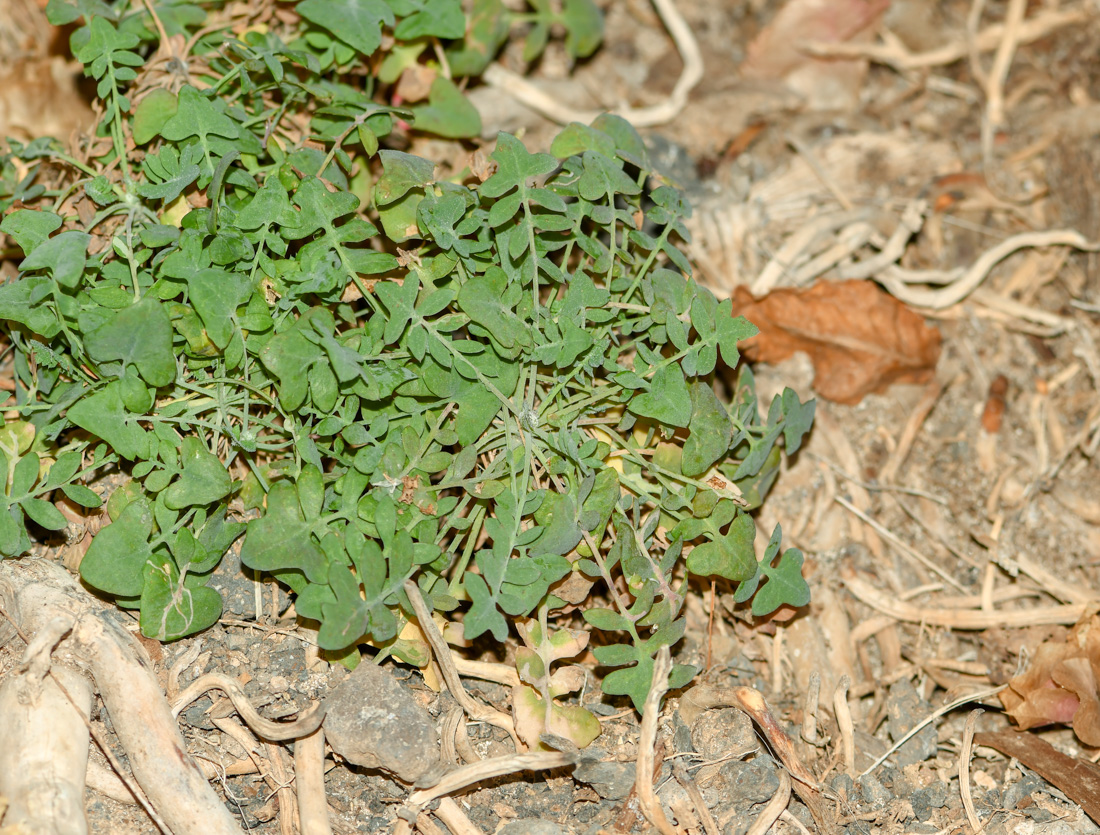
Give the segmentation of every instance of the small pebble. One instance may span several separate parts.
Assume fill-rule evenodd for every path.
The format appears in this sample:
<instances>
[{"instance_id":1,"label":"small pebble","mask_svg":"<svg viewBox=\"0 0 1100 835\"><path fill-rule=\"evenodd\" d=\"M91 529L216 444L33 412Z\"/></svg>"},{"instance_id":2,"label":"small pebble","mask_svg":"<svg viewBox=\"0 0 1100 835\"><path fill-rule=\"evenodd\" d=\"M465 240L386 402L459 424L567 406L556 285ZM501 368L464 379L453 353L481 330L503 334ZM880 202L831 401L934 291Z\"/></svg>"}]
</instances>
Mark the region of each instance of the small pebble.
<instances>
[{"instance_id":1,"label":"small pebble","mask_svg":"<svg viewBox=\"0 0 1100 835\"><path fill-rule=\"evenodd\" d=\"M623 763L617 762L596 762L594 763L583 763L574 769L573 774L574 779L590 786L603 798L609 800L621 800L628 795L635 782L636 771L634 762Z\"/></svg>"}]
</instances>

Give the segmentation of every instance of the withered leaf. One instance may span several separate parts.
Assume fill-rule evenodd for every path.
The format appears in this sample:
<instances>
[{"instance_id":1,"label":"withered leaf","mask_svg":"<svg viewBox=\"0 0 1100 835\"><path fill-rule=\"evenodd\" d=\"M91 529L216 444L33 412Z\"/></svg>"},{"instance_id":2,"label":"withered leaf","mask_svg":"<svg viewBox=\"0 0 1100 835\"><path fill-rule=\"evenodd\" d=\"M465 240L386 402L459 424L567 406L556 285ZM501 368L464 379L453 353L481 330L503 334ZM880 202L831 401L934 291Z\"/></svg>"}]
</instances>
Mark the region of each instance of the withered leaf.
<instances>
[{"instance_id":1,"label":"withered leaf","mask_svg":"<svg viewBox=\"0 0 1100 835\"><path fill-rule=\"evenodd\" d=\"M814 389L826 400L855 405L868 393L880 393L893 383L924 383L932 376L940 354L941 336L938 330L926 324L924 318L868 280L820 281L807 289L779 289L756 301L745 287L736 288L733 298L734 315L744 315L760 329L759 335L741 344L741 352L750 360L776 364L800 350L809 356L815 368Z\"/></svg>"},{"instance_id":2,"label":"withered leaf","mask_svg":"<svg viewBox=\"0 0 1100 835\"><path fill-rule=\"evenodd\" d=\"M1100 746L1100 703L1097 686L1100 675L1100 618L1095 616L1073 628L1064 642L1045 642L1039 645L1027 670L1009 681L1008 687L999 695L1007 713L1021 730L1053 724L1071 724L1075 733L1081 741L1090 746Z\"/></svg>"}]
</instances>

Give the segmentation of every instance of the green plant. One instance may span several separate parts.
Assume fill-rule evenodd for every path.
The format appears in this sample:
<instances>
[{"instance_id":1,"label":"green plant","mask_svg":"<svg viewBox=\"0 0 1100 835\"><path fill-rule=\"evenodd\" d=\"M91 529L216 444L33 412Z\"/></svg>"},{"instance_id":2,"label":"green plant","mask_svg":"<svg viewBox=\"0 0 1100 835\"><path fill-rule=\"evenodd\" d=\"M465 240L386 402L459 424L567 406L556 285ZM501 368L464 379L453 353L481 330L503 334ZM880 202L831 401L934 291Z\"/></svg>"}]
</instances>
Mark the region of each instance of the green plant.
<instances>
[{"instance_id":1,"label":"green plant","mask_svg":"<svg viewBox=\"0 0 1100 835\"><path fill-rule=\"evenodd\" d=\"M145 59L157 32L189 32L206 20L202 6L169 2L120 18L99 0L50 2L55 20L88 20L73 36L74 52L97 81L104 117L84 160L47 143L13 147L0 170L17 172L0 193L20 202L0 224L24 254L19 278L0 287L0 314L14 349L15 407L57 459L39 481L0 444L16 477L6 494L17 536L0 531L0 552L11 557L27 549L22 513L49 529L60 522L40 498L59 486L74 502L94 503L76 479L116 465L132 479L107 502L111 523L95 537L79 569L85 582L139 612L144 634L169 641L213 625L222 606L207 578L242 531L241 561L291 587L299 615L320 622L319 645L352 664L367 641L412 663L426 664L424 645L401 636L413 615L402 585L413 577L431 608L461 622L464 638L509 638L509 620L530 615L519 662L528 719L543 713L547 729L588 725L552 703L577 682L549 667L585 647L565 626L576 611L606 639L593 652L608 672L602 689L644 703L656 651L684 635L683 603L690 574L727 578L758 615L809 600L798 551L779 553L778 527L762 563L754 558L752 517L779 470L781 436L788 453L797 451L814 413L789 390L759 413L750 369L741 368L725 405L714 390L756 328L690 279L690 264L676 246L689 206L653 174L643 141L625 121L610 116L564 129L546 155L502 133L487 167L440 174L431 161L380 146L400 118L446 125L459 116L400 110L371 98L372 76L347 83L356 49L384 68L394 56L458 32L429 29L458 5L410 0L302 0L296 39L252 28L237 39L214 26L197 38L190 77ZM587 4L565 3L575 55L590 47L580 41ZM451 67L484 24L479 3ZM547 7L539 1L531 39L540 47ZM695 668L678 666L671 686L686 684ZM396 41L376 55L384 31Z\"/></svg>"}]
</instances>

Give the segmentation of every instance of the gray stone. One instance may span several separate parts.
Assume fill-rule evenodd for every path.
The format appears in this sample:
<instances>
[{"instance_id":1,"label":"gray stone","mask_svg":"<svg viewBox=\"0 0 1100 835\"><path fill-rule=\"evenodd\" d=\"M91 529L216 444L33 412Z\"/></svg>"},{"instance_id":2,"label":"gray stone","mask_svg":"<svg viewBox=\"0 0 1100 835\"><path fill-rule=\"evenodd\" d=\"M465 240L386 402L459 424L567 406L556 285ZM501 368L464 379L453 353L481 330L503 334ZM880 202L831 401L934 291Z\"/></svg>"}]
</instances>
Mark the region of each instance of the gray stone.
<instances>
[{"instance_id":1,"label":"gray stone","mask_svg":"<svg viewBox=\"0 0 1100 835\"><path fill-rule=\"evenodd\" d=\"M1044 780L1034 773L1027 771L1017 780L1008 784L1004 790L1002 804L1005 809L1013 811L1023 799L1031 796L1034 792L1046 790L1047 784Z\"/></svg>"},{"instance_id":2,"label":"gray stone","mask_svg":"<svg viewBox=\"0 0 1100 835\"><path fill-rule=\"evenodd\" d=\"M621 800L629 794L635 782L636 771L634 762L595 762L578 765L573 772L574 779L590 786L602 798L610 800Z\"/></svg>"},{"instance_id":3,"label":"gray stone","mask_svg":"<svg viewBox=\"0 0 1100 835\"><path fill-rule=\"evenodd\" d=\"M917 819L921 821L928 821L932 814L933 810L941 808L946 804L948 795L948 784L939 780L925 787L912 792L909 796L910 803Z\"/></svg>"},{"instance_id":4,"label":"gray stone","mask_svg":"<svg viewBox=\"0 0 1100 835\"><path fill-rule=\"evenodd\" d=\"M513 821L498 829L496 835L571 835L570 830L556 823L537 818L526 818Z\"/></svg>"},{"instance_id":5,"label":"gray stone","mask_svg":"<svg viewBox=\"0 0 1100 835\"><path fill-rule=\"evenodd\" d=\"M682 718L678 709L673 714L671 722L673 730L673 746L675 753L680 754L694 752L694 745L691 734L691 731Z\"/></svg>"},{"instance_id":6,"label":"gray stone","mask_svg":"<svg viewBox=\"0 0 1100 835\"><path fill-rule=\"evenodd\" d=\"M719 780L723 781L725 787L724 802L728 805L737 805L762 803L770 800L779 789L779 779L775 764L768 756L758 756L748 761L735 760L726 763L719 769Z\"/></svg>"},{"instance_id":7,"label":"gray stone","mask_svg":"<svg viewBox=\"0 0 1100 835\"><path fill-rule=\"evenodd\" d=\"M886 705L887 713L887 729L893 741L897 742L932 711L931 706L920 698L909 679L903 678L895 682L889 689ZM910 740L903 745L895 754L895 763L900 767L926 761L937 756L937 731L932 725L926 725Z\"/></svg>"},{"instance_id":8,"label":"gray stone","mask_svg":"<svg viewBox=\"0 0 1100 835\"><path fill-rule=\"evenodd\" d=\"M691 728L691 738L694 750L703 761L716 761L735 753L753 751L757 749L758 743L751 719L741 710L733 708L703 711L695 720Z\"/></svg>"},{"instance_id":9,"label":"gray stone","mask_svg":"<svg viewBox=\"0 0 1100 835\"><path fill-rule=\"evenodd\" d=\"M382 769L409 783L428 780L442 772L435 726L427 711L387 671L365 659L325 700L327 712L324 722L326 739L340 756L359 766Z\"/></svg>"},{"instance_id":10,"label":"gray stone","mask_svg":"<svg viewBox=\"0 0 1100 835\"><path fill-rule=\"evenodd\" d=\"M858 786L863 800L869 811L875 811L885 808L893 798L893 793L889 790L877 779L872 775L863 775L858 781Z\"/></svg>"}]
</instances>

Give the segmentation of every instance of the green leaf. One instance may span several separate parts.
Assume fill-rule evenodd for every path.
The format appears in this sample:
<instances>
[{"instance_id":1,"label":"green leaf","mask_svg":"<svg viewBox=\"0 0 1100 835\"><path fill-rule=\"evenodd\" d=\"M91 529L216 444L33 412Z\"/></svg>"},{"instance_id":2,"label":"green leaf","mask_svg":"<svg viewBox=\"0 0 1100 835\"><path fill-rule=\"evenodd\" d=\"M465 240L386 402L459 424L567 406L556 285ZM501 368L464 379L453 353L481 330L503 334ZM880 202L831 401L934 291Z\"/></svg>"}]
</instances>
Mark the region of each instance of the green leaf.
<instances>
[{"instance_id":1,"label":"green leaf","mask_svg":"<svg viewBox=\"0 0 1100 835\"><path fill-rule=\"evenodd\" d=\"M207 148L210 136L219 136L228 139L237 139L240 135L240 127L216 106L211 98L205 96L192 86L186 85L179 90L177 111L163 125L160 132L163 137L176 143L191 137L198 137L203 147Z\"/></svg>"},{"instance_id":2,"label":"green leaf","mask_svg":"<svg viewBox=\"0 0 1100 835\"><path fill-rule=\"evenodd\" d=\"M407 41L425 37L435 37L451 40L461 38L465 35L466 22L461 3L456 0L387 0L388 4L397 16L403 18L394 31L394 35L398 40Z\"/></svg>"},{"instance_id":3,"label":"green leaf","mask_svg":"<svg viewBox=\"0 0 1100 835\"><path fill-rule=\"evenodd\" d=\"M582 612L583 619L596 628L605 631L619 631L629 629L630 621L622 615L609 609L589 609Z\"/></svg>"},{"instance_id":4,"label":"green leaf","mask_svg":"<svg viewBox=\"0 0 1100 835\"><path fill-rule=\"evenodd\" d=\"M785 551L780 558L779 563L773 566L774 559L779 550L782 534L781 528L777 523L759 568L766 581L762 587L756 590L752 605L753 614L760 617L770 614L785 604L797 608L807 605L810 600L810 589L802 574L803 556L799 549L792 548ZM740 587L737 596L742 596Z\"/></svg>"},{"instance_id":5,"label":"green leaf","mask_svg":"<svg viewBox=\"0 0 1100 835\"><path fill-rule=\"evenodd\" d=\"M141 595L144 584L143 567L153 556L148 540L153 530L152 508L145 498L127 504L116 520L99 531L95 536L80 564L80 577L91 586L110 595L133 598Z\"/></svg>"},{"instance_id":6,"label":"green leaf","mask_svg":"<svg viewBox=\"0 0 1100 835\"><path fill-rule=\"evenodd\" d=\"M67 414L69 421L106 441L113 450L123 458L131 460L149 458L149 435L138 423L139 417L126 411L122 401L122 384L116 380L97 393L86 395L70 407Z\"/></svg>"},{"instance_id":7,"label":"green leaf","mask_svg":"<svg viewBox=\"0 0 1100 835\"><path fill-rule=\"evenodd\" d=\"M171 323L161 303L150 295L138 302L116 313L104 324L85 336L85 347L90 357L99 363L121 360L124 367L135 366L143 378L155 388L173 383L176 376L175 354L172 348L172 332Z\"/></svg>"},{"instance_id":8,"label":"green leaf","mask_svg":"<svg viewBox=\"0 0 1100 835\"><path fill-rule=\"evenodd\" d=\"M11 557L18 556L30 549L31 545L23 520L23 513L18 505L12 505L8 508L0 509L0 555Z\"/></svg>"},{"instance_id":9,"label":"green leaf","mask_svg":"<svg viewBox=\"0 0 1100 835\"><path fill-rule=\"evenodd\" d=\"M485 328L494 339L506 348L530 344L529 328L514 310L522 294L522 287L517 283L509 284L506 274L498 267L491 267L485 274L471 277L460 289L457 301L459 308L469 316L471 320Z\"/></svg>"},{"instance_id":10,"label":"green leaf","mask_svg":"<svg viewBox=\"0 0 1100 835\"><path fill-rule=\"evenodd\" d=\"M687 384L679 364L670 363L657 371L654 375L648 391L636 394L627 405L628 410L634 414L651 419L666 425L677 427L688 427L692 412L692 403Z\"/></svg>"},{"instance_id":11,"label":"green leaf","mask_svg":"<svg viewBox=\"0 0 1100 835\"><path fill-rule=\"evenodd\" d=\"M530 548L531 555L547 554L564 555L573 550L583 536L577 516L577 508L573 497L566 493L548 492L534 516L543 532Z\"/></svg>"},{"instance_id":12,"label":"green leaf","mask_svg":"<svg viewBox=\"0 0 1100 835\"><path fill-rule=\"evenodd\" d=\"M200 439L193 437L185 437L182 444L181 457L183 469L178 480L169 486L163 495L166 506L174 510L178 510L197 505L205 505L213 503L228 495L232 489L232 479L219 458L208 450Z\"/></svg>"},{"instance_id":13,"label":"green leaf","mask_svg":"<svg viewBox=\"0 0 1100 835\"><path fill-rule=\"evenodd\" d=\"M144 582L140 602L140 625L143 636L161 641L172 641L201 631L215 624L222 613L222 598L217 591L206 586L204 580L192 574L182 574L171 561L163 560L159 562L147 561L143 569Z\"/></svg>"},{"instance_id":14,"label":"green leaf","mask_svg":"<svg viewBox=\"0 0 1100 835\"><path fill-rule=\"evenodd\" d=\"M27 516L44 528L55 531L64 530L68 524L66 520L54 504L37 498L27 498L20 503Z\"/></svg>"},{"instance_id":15,"label":"green leaf","mask_svg":"<svg viewBox=\"0 0 1100 835\"><path fill-rule=\"evenodd\" d=\"M134 115L132 126L133 137L136 144L143 145L159 135L166 124L177 113L178 101L176 96L167 89L158 87L150 91L137 106Z\"/></svg>"},{"instance_id":16,"label":"green leaf","mask_svg":"<svg viewBox=\"0 0 1100 835\"><path fill-rule=\"evenodd\" d=\"M703 474L727 453L732 437L732 428L727 412L708 383L695 381L689 385L692 411L689 423L690 434L683 446L682 468L683 474L692 477Z\"/></svg>"},{"instance_id":17,"label":"green leaf","mask_svg":"<svg viewBox=\"0 0 1100 835\"><path fill-rule=\"evenodd\" d=\"M210 339L217 347L223 350L227 347L234 333L237 307L245 303L252 296L252 288L246 275L217 268L207 268L188 276L189 299L203 322Z\"/></svg>"},{"instance_id":18,"label":"green leaf","mask_svg":"<svg viewBox=\"0 0 1100 835\"><path fill-rule=\"evenodd\" d=\"M518 187L526 187L527 182L532 179L554 171L558 166L558 160L549 154L541 153L531 154L519 139L507 133L499 133L497 140L497 146L491 156L498 166L497 171L480 186L480 193L487 197L498 198Z\"/></svg>"},{"instance_id":19,"label":"green leaf","mask_svg":"<svg viewBox=\"0 0 1100 835\"><path fill-rule=\"evenodd\" d=\"M41 243L20 265L21 270L30 271L41 269L48 269L55 280L62 286L69 289L75 288L79 283L83 273L86 261L86 251L91 238L89 234L77 231L66 231Z\"/></svg>"},{"instance_id":20,"label":"green leaf","mask_svg":"<svg viewBox=\"0 0 1100 835\"><path fill-rule=\"evenodd\" d=\"M0 285L0 319L17 322L25 326L31 331L49 339L56 335L62 328L55 312L45 303L55 288L52 280L39 276L25 276L13 281Z\"/></svg>"},{"instance_id":21,"label":"green leaf","mask_svg":"<svg viewBox=\"0 0 1100 835\"><path fill-rule=\"evenodd\" d=\"M785 388L782 394L782 410L784 417L783 431L786 451L788 455L794 455L800 447L804 437L812 427L815 412L816 400L810 400L805 403L800 403L797 393L789 388Z\"/></svg>"},{"instance_id":22,"label":"green leaf","mask_svg":"<svg viewBox=\"0 0 1100 835\"><path fill-rule=\"evenodd\" d=\"M397 343L413 315L415 303L419 289L419 279L415 273L409 273L401 284L391 281L380 282L375 285L375 291L390 314L384 329L383 340L387 345Z\"/></svg>"},{"instance_id":23,"label":"green leaf","mask_svg":"<svg viewBox=\"0 0 1100 835\"><path fill-rule=\"evenodd\" d=\"M755 525L751 516L741 511L734 519L725 535L720 535L705 543L694 548L687 558L688 571L698 576L720 576L733 581L741 581L753 576L756 570L756 562L753 544L755 537Z\"/></svg>"},{"instance_id":24,"label":"green leaf","mask_svg":"<svg viewBox=\"0 0 1100 835\"><path fill-rule=\"evenodd\" d=\"M308 392L309 370L315 362L324 358L324 352L318 345L303 336L303 331L308 328L312 317L331 318L331 313L325 309L315 308L306 316L300 318L297 323L272 337L260 354L261 363L277 378L279 399L285 409L295 411L302 405Z\"/></svg>"},{"instance_id":25,"label":"green leaf","mask_svg":"<svg viewBox=\"0 0 1100 835\"><path fill-rule=\"evenodd\" d=\"M55 231L62 225L62 218L53 212L24 209L18 209L5 216L0 223L0 230L13 238L23 251L25 255L29 255Z\"/></svg>"},{"instance_id":26,"label":"green leaf","mask_svg":"<svg viewBox=\"0 0 1100 835\"><path fill-rule=\"evenodd\" d=\"M564 0L561 18L567 32L565 44L567 54L574 59L587 57L593 54L602 42L603 34L603 14L593 0Z\"/></svg>"},{"instance_id":27,"label":"green leaf","mask_svg":"<svg viewBox=\"0 0 1100 835\"><path fill-rule=\"evenodd\" d=\"M102 505L102 498L88 487L77 484L64 484L61 489L70 500L83 507L96 509Z\"/></svg>"},{"instance_id":28,"label":"green leaf","mask_svg":"<svg viewBox=\"0 0 1100 835\"><path fill-rule=\"evenodd\" d=\"M381 0L303 0L297 4L296 9L301 16L324 29L340 40L359 51L364 57L372 55L381 44L382 24L393 27L395 21L393 13L387 4Z\"/></svg>"},{"instance_id":29,"label":"green leaf","mask_svg":"<svg viewBox=\"0 0 1100 835\"><path fill-rule=\"evenodd\" d=\"M605 676L601 684L603 692L610 695L622 695L629 696L636 710L641 714L651 685L654 662L652 658L642 657L632 666L622 669L615 670Z\"/></svg>"},{"instance_id":30,"label":"green leaf","mask_svg":"<svg viewBox=\"0 0 1100 835\"><path fill-rule=\"evenodd\" d=\"M736 344L759 334L758 328L742 316L732 317L732 301L727 299L719 303L715 318L717 330L717 339L723 361L731 369L736 367L740 357Z\"/></svg>"},{"instance_id":31,"label":"green leaf","mask_svg":"<svg viewBox=\"0 0 1100 835\"><path fill-rule=\"evenodd\" d=\"M466 37L461 47L448 49L446 55L454 77L480 75L491 62L499 49L507 39L510 27L510 15L501 0L473 0L472 7L467 16Z\"/></svg>"},{"instance_id":32,"label":"green leaf","mask_svg":"<svg viewBox=\"0 0 1100 835\"><path fill-rule=\"evenodd\" d=\"M272 486L267 498L267 508L264 516L248 523L246 535L240 555L243 564L256 570L269 571L284 569L296 569L302 572L310 582L322 583L326 581L328 568L324 553L313 537L313 525L305 520L294 484L279 482Z\"/></svg>"},{"instance_id":33,"label":"green leaf","mask_svg":"<svg viewBox=\"0 0 1100 835\"><path fill-rule=\"evenodd\" d=\"M594 150L608 157L614 156L616 151L614 139L598 129L575 122L570 124L557 135L551 143L550 150L553 155L561 159L581 154L587 150Z\"/></svg>"},{"instance_id":34,"label":"green leaf","mask_svg":"<svg viewBox=\"0 0 1100 835\"><path fill-rule=\"evenodd\" d=\"M473 604L463 620L464 634L472 639L488 631L499 642L503 642L508 638L508 623L496 606L484 579L478 574L467 572L463 578L463 584Z\"/></svg>"},{"instance_id":35,"label":"green leaf","mask_svg":"<svg viewBox=\"0 0 1100 835\"><path fill-rule=\"evenodd\" d=\"M383 168L383 173L376 184L374 194L376 202L380 205L388 204L404 196L411 190L420 188L433 181L435 165L427 160L417 156L394 150L385 149L378 152Z\"/></svg>"},{"instance_id":36,"label":"green leaf","mask_svg":"<svg viewBox=\"0 0 1100 835\"><path fill-rule=\"evenodd\" d=\"M411 109L414 115L413 125L416 129L450 139L472 138L480 135L482 126L480 114L453 81L443 76L437 76L431 84L427 103L413 105Z\"/></svg>"}]
</instances>

